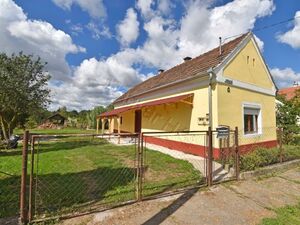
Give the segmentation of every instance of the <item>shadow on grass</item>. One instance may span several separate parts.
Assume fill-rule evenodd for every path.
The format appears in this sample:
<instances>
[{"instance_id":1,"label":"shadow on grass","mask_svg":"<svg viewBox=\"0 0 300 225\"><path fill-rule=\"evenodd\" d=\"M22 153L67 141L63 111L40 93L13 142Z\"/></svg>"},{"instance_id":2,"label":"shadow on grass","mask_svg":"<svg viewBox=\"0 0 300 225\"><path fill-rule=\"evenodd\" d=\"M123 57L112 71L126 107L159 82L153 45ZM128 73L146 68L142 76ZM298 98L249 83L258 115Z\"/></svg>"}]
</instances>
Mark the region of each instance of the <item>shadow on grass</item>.
<instances>
[{"instance_id":1,"label":"shadow on grass","mask_svg":"<svg viewBox=\"0 0 300 225\"><path fill-rule=\"evenodd\" d=\"M39 144L38 141L35 145L35 150L36 152L39 148L39 154L55 151L68 150L72 150L78 148L89 146L102 146L107 144L109 143L105 140L101 139L92 139L88 140L86 139L64 140L60 138L59 140L54 142L51 139L47 141L41 141ZM18 149L4 150L3 149L0 153L0 157L9 156L18 156L22 155L22 149L20 146ZM30 153L30 148L29 150L29 155Z\"/></svg>"},{"instance_id":2,"label":"shadow on grass","mask_svg":"<svg viewBox=\"0 0 300 225\"><path fill-rule=\"evenodd\" d=\"M115 168L107 167L102 167L94 170L75 173L42 175L38 176L37 182L36 203L36 210L38 214L55 214L61 211L72 211L72 209L77 209L83 205L96 203L116 203L134 199L135 195L135 177L136 171L134 168L122 167Z\"/></svg>"},{"instance_id":3,"label":"shadow on grass","mask_svg":"<svg viewBox=\"0 0 300 225\"><path fill-rule=\"evenodd\" d=\"M58 214L64 211L68 212L80 208L83 204L104 203L116 203L134 199L135 197L135 176L136 172L135 168L121 167L116 168L102 167L95 170L73 173L60 174L56 173L44 175L39 175L37 178L37 185L34 189L36 203L35 207L36 211L39 215L48 214ZM19 208L19 198L20 176L11 176L0 180L0 218L12 216L18 214Z\"/></svg>"}]
</instances>

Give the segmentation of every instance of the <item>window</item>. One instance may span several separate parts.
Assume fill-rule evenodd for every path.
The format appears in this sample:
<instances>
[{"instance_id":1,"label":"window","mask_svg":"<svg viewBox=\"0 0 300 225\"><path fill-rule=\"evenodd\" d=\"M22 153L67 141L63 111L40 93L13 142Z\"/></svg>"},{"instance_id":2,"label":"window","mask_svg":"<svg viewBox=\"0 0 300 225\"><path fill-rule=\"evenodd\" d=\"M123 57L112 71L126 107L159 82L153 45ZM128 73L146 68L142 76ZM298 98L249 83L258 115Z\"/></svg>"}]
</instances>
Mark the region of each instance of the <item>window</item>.
<instances>
[{"instance_id":1,"label":"window","mask_svg":"<svg viewBox=\"0 0 300 225\"><path fill-rule=\"evenodd\" d=\"M261 112L260 108L256 108L245 106L244 107L244 112L243 116L244 122L244 134L256 134L260 133L261 127L260 110Z\"/></svg>"}]
</instances>

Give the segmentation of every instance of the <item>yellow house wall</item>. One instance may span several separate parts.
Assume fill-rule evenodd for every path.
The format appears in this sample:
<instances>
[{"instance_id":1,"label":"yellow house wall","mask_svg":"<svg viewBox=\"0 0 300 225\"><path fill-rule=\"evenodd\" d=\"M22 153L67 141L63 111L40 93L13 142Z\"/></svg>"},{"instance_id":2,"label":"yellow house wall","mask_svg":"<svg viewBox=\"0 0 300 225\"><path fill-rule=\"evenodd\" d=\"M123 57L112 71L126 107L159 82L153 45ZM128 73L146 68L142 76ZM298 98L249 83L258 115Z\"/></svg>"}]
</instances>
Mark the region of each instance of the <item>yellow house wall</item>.
<instances>
[{"instance_id":1,"label":"yellow house wall","mask_svg":"<svg viewBox=\"0 0 300 225\"><path fill-rule=\"evenodd\" d=\"M230 93L227 92L227 85L218 84L218 109L219 125L228 125L233 129L236 125L239 129L239 140L240 144L246 144L265 141L276 140L276 127L275 104L275 97L273 96L265 95L242 89L233 87L229 88L231 89ZM261 107L262 131L262 135L243 135L243 103L248 103L259 104Z\"/></svg>"},{"instance_id":2,"label":"yellow house wall","mask_svg":"<svg viewBox=\"0 0 300 225\"><path fill-rule=\"evenodd\" d=\"M255 85L259 87L267 88L271 90L273 86L272 80L269 78L267 69L264 65L264 63L256 49L253 40L250 40L246 45L223 70L223 75L226 77L243 82Z\"/></svg>"},{"instance_id":3,"label":"yellow house wall","mask_svg":"<svg viewBox=\"0 0 300 225\"><path fill-rule=\"evenodd\" d=\"M176 95L181 95L193 93L194 94L193 101L193 106L181 102L142 108L142 132L177 131L186 131L191 130L196 131L203 130L207 130L208 126L208 120L205 125L198 123L198 117L205 117L208 112L208 87L181 93ZM204 145L205 141L204 132L202 136L199 133L195 134L178 135L170 134L159 135L162 138L179 141L196 144ZM135 114L133 110L120 114L122 117L121 131L134 132ZM214 105L213 108L216 109L217 105L216 98L217 100L217 90L214 86L213 95L213 101ZM217 111L214 109L213 123L217 125L218 118ZM117 120L114 118L114 129L117 130ZM162 98L174 97L176 94L172 95L166 96ZM146 103L141 101L137 104ZM151 101L158 100L156 99L152 99Z\"/></svg>"}]
</instances>

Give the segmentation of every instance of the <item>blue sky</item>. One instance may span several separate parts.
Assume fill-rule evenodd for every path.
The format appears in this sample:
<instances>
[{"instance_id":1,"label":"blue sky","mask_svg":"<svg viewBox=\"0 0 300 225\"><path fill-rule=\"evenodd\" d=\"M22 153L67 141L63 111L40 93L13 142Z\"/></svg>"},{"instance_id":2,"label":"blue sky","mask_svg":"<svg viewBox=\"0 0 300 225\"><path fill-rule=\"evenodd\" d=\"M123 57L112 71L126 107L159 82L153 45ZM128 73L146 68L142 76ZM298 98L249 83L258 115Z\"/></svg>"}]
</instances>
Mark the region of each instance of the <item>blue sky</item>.
<instances>
[{"instance_id":1,"label":"blue sky","mask_svg":"<svg viewBox=\"0 0 300 225\"><path fill-rule=\"evenodd\" d=\"M52 76L50 84L52 91L53 109L63 105L73 109L91 108L97 105L107 105L115 98L132 86L154 75L159 68L167 69L181 62L183 57L188 55L194 57L216 46L218 42L218 36L226 37L243 33L252 28L260 41L263 54L276 81L278 87L291 86L295 80L300 82L300 18L266 29L256 30L290 18L300 17L300 3L296 0L247 0L185 0L136 0L91 0L87 1L83 0L0 0L0 28L5 30L0 35L0 40L3 44L0 50L7 53L22 51L39 55L50 64L47 69Z\"/></svg>"}]
</instances>

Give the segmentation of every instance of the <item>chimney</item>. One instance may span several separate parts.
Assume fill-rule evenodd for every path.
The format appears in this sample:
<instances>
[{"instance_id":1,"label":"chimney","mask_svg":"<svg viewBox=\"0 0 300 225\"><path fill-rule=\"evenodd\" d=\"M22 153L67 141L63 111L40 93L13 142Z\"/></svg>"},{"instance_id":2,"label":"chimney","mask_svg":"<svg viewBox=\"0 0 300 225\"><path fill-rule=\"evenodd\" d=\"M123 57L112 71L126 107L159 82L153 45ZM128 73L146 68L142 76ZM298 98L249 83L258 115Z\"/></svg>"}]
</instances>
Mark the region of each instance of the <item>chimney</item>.
<instances>
[{"instance_id":1,"label":"chimney","mask_svg":"<svg viewBox=\"0 0 300 225\"><path fill-rule=\"evenodd\" d=\"M219 55L222 55L222 37L219 37Z\"/></svg>"},{"instance_id":2,"label":"chimney","mask_svg":"<svg viewBox=\"0 0 300 225\"><path fill-rule=\"evenodd\" d=\"M164 69L159 69L158 72L159 74L164 72Z\"/></svg>"},{"instance_id":3,"label":"chimney","mask_svg":"<svg viewBox=\"0 0 300 225\"><path fill-rule=\"evenodd\" d=\"M186 62L192 59L192 58L188 56L184 58L183 57L184 62Z\"/></svg>"}]
</instances>

